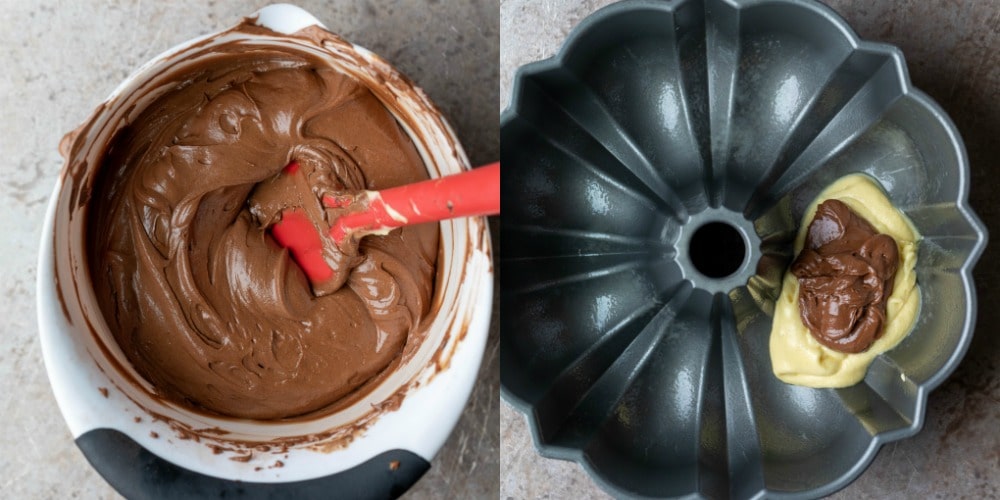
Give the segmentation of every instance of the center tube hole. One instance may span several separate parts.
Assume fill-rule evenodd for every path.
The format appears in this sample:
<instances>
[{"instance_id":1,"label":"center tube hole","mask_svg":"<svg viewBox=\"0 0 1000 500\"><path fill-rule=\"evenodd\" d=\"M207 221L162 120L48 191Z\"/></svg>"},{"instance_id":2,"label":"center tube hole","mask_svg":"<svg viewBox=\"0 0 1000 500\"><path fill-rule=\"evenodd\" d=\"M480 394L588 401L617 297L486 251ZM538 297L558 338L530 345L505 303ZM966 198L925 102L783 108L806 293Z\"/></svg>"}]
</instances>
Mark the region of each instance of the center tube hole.
<instances>
[{"instance_id":1,"label":"center tube hole","mask_svg":"<svg viewBox=\"0 0 1000 500\"><path fill-rule=\"evenodd\" d=\"M720 222L711 222L697 229L690 240L689 250L692 263L699 272L708 277L715 278L721 278L731 275L739 269L746 258L746 244L740 232L734 227L728 224Z\"/></svg>"}]
</instances>

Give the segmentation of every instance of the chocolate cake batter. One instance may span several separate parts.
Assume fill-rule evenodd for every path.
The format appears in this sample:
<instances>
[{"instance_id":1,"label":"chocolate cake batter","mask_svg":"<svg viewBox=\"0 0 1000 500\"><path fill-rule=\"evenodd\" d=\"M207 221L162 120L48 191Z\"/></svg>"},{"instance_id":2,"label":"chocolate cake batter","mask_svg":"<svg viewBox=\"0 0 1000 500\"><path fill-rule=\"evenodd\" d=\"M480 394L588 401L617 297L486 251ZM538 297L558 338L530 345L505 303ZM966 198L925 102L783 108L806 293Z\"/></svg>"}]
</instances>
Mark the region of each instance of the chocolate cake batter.
<instances>
[{"instance_id":1,"label":"chocolate cake batter","mask_svg":"<svg viewBox=\"0 0 1000 500\"><path fill-rule=\"evenodd\" d=\"M886 316L886 303L891 294L899 257L896 243L891 236L879 233L866 221L855 213L843 202L833 199L820 204L809 227L805 247L791 267L791 271L799 280L799 307L802 320L817 341L827 347L841 352L854 353L864 351L881 335Z\"/></svg>"},{"instance_id":2,"label":"chocolate cake batter","mask_svg":"<svg viewBox=\"0 0 1000 500\"><path fill-rule=\"evenodd\" d=\"M315 195L332 190L376 190L421 180L428 176L413 144L391 115L367 88L306 54L271 48L222 50L171 78L177 83L116 135L109 145L88 206L88 260L95 291L108 324L131 363L165 397L223 415L259 419L289 418L336 407L347 395L363 392L396 364L402 350L428 312L434 284L439 229L433 224L402 228L384 236L364 238L355 254L343 258L345 284L314 294L304 274L266 232L266 223L249 210L255 187L275 177L289 163L296 160L315 182Z\"/></svg>"}]
</instances>

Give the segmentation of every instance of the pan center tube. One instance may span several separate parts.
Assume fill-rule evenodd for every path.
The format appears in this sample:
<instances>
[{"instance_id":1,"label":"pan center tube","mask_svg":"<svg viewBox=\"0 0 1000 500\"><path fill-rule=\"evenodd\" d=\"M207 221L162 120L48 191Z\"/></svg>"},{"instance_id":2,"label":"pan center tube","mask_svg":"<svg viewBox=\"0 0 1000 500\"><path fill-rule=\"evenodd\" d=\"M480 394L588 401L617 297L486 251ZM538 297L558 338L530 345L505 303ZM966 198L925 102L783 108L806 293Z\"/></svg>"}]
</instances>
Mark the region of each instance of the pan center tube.
<instances>
[{"instance_id":1,"label":"pan center tube","mask_svg":"<svg viewBox=\"0 0 1000 500\"><path fill-rule=\"evenodd\" d=\"M677 260L685 279L689 280L695 287L714 293L720 292L727 293L733 289L744 285L755 272L761 255L760 240L751 221L747 220L741 213L724 208L709 208L691 216L681 227L675 245Z\"/></svg>"},{"instance_id":2,"label":"pan center tube","mask_svg":"<svg viewBox=\"0 0 1000 500\"><path fill-rule=\"evenodd\" d=\"M730 275L737 271L746 259L746 243L738 230L733 226L724 222L710 222L697 228L694 233L689 244L689 251L692 263L697 271L709 278L722 278Z\"/></svg>"}]
</instances>

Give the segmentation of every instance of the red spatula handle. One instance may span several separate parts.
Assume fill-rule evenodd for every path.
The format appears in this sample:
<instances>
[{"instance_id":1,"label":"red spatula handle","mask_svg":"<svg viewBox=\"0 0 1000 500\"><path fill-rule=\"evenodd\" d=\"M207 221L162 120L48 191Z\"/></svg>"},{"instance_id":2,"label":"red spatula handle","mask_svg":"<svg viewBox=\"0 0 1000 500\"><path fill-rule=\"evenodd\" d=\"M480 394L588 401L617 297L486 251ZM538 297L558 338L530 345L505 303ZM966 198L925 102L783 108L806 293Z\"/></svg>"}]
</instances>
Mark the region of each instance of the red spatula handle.
<instances>
[{"instance_id":1,"label":"red spatula handle","mask_svg":"<svg viewBox=\"0 0 1000 500\"><path fill-rule=\"evenodd\" d=\"M348 235L355 234L360 236L407 225L439 221L457 217L492 215L500 213L500 163L494 163L462 173L370 193L369 206L366 211L347 214L338 218L330 230L330 235L339 245Z\"/></svg>"}]
</instances>

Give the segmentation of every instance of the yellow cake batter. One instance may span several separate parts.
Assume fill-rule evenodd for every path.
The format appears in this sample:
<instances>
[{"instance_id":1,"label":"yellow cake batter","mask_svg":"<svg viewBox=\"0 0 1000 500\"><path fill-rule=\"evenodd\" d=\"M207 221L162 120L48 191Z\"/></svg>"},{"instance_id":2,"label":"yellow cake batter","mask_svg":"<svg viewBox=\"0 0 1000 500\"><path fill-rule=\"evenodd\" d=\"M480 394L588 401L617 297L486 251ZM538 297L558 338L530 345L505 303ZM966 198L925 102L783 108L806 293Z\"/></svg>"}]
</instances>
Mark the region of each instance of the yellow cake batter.
<instances>
[{"instance_id":1,"label":"yellow cake batter","mask_svg":"<svg viewBox=\"0 0 1000 500\"><path fill-rule=\"evenodd\" d=\"M915 267L920 236L910 220L893 206L879 185L869 176L862 174L851 174L838 180L822 191L806 210L795 244L795 256L802 251L809 225L819 204L828 199L838 199L867 221L879 232L891 236L898 244L899 264L893 283L893 289L886 306L886 320L883 334L865 351L854 354L843 353L828 348L817 342L802 321L798 304L799 282L795 275L786 269L781 292L776 305L770 341L770 351L773 373L785 383L816 388L834 388L852 386L863 379L868 367L876 356L895 347L911 331L920 307L920 293L916 281Z\"/></svg>"}]
</instances>

